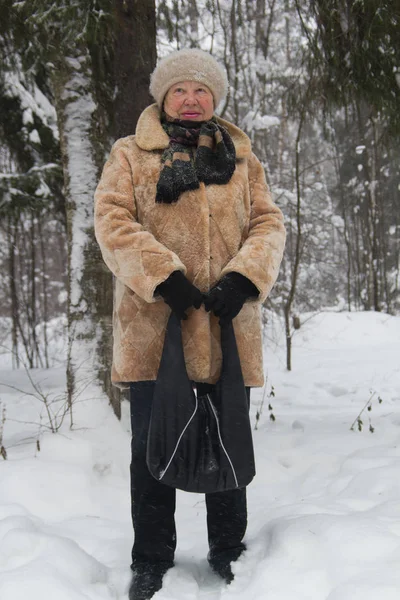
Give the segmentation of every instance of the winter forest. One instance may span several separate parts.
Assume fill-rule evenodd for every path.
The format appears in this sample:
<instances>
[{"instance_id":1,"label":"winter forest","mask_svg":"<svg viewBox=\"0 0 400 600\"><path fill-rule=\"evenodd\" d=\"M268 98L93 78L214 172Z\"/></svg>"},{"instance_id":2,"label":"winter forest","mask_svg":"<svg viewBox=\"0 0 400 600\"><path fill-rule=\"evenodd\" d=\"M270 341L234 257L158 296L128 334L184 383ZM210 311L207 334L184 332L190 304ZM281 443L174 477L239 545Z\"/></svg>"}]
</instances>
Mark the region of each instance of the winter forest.
<instances>
[{"instance_id":1,"label":"winter forest","mask_svg":"<svg viewBox=\"0 0 400 600\"><path fill-rule=\"evenodd\" d=\"M228 71L229 95L217 113L246 132L263 167L275 201L284 214L288 240L278 280L263 308L265 387L253 389L250 411L258 474L248 491L249 519L244 557L236 562L234 583L226 587L208 569L204 498L188 493L178 497L178 549L176 567L169 572L159 600L398 600L400 594L399 468L400 386L399 351L400 323L400 4L396 0L35 0L0 0L0 600L43 600L115 600L127 598L132 531L129 492L130 421L127 395L110 384L113 280L100 255L93 228L93 194L114 140L134 133L139 114L153 101L147 87L157 60L175 49L198 48L211 52Z\"/></svg>"},{"instance_id":2,"label":"winter forest","mask_svg":"<svg viewBox=\"0 0 400 600\"><path fill-rule=\"evenodd\" d=\"M400 229L399 216L400 179L399 140L400 122L400 38L399 11L396 2L323 0L304 4L295 0L180 0L131 2L126 0L57 2L0 0L0 155L1 265L0 312L2 327L11 331L14 366L19 368L22 355L30 368L48 366L47 346L48 330L51 320L65 315L68 329L68 390L73 397L77 366L90 363L118 411L119 400L108 384L112 291L111 277L103 265L93 237L92 212L94 190L111 145L116 138L133 133L138 115L149 102L148 81L156 60L175 48L198 47L212 52L227 69L231 91L219 114L240 126L250 136L255 152L262 161L276 201L284 213L289 238L280 277L265 309L284 316L287 342L287 369L291 369L291 339L303 313L329 307L354 311L380 311L395 315L399 310Z\"/></svg>"},{"instance_id":3,"label":"winter forest","mask_svg":"<svg viewBox=\"0 0 400 600\"><path fill-rule=\"evenodd\" d=\"M372 310L395 314L399 311L400 259L400 160L398 143L400 127L400 14L395 2L344 2L335 0L307 3L288 0L185 0L129 2L123 1L58 2L1 0L0 140L1 280L0 313L4 327L10 327L16 368L23 353L29 367L48 366L47 333L50 320L67 314L69 343L68 386L72 395L76 368L94 353L97 372L107 390L112 289L111 279L102 263L93 238L92 213L93 193L110 146L116 138L133 133L138 114L151 100L146 87L157 57L182 47L199 47L213 53L227 69L231 92L219 114L240 126L251 138L255 152L262 161L275 198L285 215L288 239L281 275L266 308L285 316L288 347L287 366L291 369L291 336L303 313L330 306L351 311Z\"/></svg>"}]
</instances>

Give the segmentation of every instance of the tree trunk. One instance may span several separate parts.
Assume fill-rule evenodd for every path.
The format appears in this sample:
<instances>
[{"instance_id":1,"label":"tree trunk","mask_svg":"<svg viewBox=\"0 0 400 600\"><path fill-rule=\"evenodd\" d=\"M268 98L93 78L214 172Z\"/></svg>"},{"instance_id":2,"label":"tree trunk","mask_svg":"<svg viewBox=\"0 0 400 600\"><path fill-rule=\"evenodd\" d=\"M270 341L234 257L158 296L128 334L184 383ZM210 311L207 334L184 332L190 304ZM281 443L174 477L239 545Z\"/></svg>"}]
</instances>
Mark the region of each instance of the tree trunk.
<instances>
[{"instance_id":1,"label":"tree trunk","mask_svg":"<svg viewBox=\"0 0 400 600\"><path fill-rule=\"evenodd\" d=\"M190 19L191 41L191 47L196 47L199 42L199 34L198 27L199 13L196 0L188 0L188 14Z\"/></svg>"},{"instance_id":2,"label":"tree trunk","mask_svg":"<svg viewBox=\"0 0 400 600\"><path fill-rule=\"evenodd\" d=\"M38 216L38 234L40 243L41 265L41 277L43 301L42 321L43 333L44 355L46 369L50 367L48 352L48 346L47 323L49 318L48 303L48 290L46 264L46 260L45 243L42 225L43 212Z\"/></svg>"},{"instance_id":3,"label":"tree trunk","mask_svg":"<svg viewBox=\"0 0 400 600\"><path fill-rule=\"evenodd\" d=\"M19 348L18 343L18 323L19 319L18 300L16 286L16 274L15 257L16 245L15 232L16 228L13 216L8 216L7 236L8 252L9 258L8 262L9 272L9 283L11 302L12 334L12 362L14 368L19 368L20 364Z\"/></svg>"},{"instance_id":4,"label":"tree trunk","mask_svg":"<svg viewBox=\"0 0 400 600\"><path fill-rule=\"evenodd\" d=\"M93 99L93 84L90 59L85 47L80 48L77 44L74 55L68 57L57 66L52 81L60 133L60 144L63 164L67 218L68 254L68 330L69 349L67 364L67 389L70 408L78 394L91 384L97 385L102 372L101 358L102 323L99 317L102 305L98 301L99 290L103 288L104 271L98 247L94 237L93 218L93 194L99 177L104 147L104 138L99 131L96 115L96 105Z\"/></svg>"},{"instance_id":5,"label":"tree trunk","mask_svg":"<svg viewBox=\"0 0 400 600\"><path fill-rule=\"evenodd\" d=\"M43 367L43 365L36 330L38 322L37 313L37 297L36 274L37 266L35 224L36 219L32 210L30 213L30 250L31 270L30 274L31 288L30 302L32 346L32 353L35 360L35 367Z\"/></svg>"},{"instance_id":6,"label":"tree trunk","mask_svg":"<svg viewBox=\"0 0 400 600\"><path fill-rule=\"evenodd\" d=\"M302 225L301 189L300 176L300 143L305 116L305 112L307 105L309 86L304 101L304 108L301 114L297 132L296 143L295 173L297 202L296 203L296 222L297 226L296 239L294 258L294 262L291 275L291 285L289 291L288 297L284 305L285 328L286 336L286 362L287 370L291 372L292 366L292 339L290 319L292 306L295 298L301 259Z\"/></svg>"},{"instance_id":7,"label":"tree trunk","mask_svg":"<svg viewBox=\"0 0 400 600\"><path fill-rule=\"evenodd\" d=\"M239 65L238 54L239 50L237 46L237 11L236 0L232 0L230 15L231 35L231 47L230 49L233 60L234 65L233 72L233 79L231 82L233 92L232 93L232 97L234 122L238 124L240 115L239 114L238 89L238 83Z\"/></svg>"},{"instance_id":8,"label":"tree trunk","mask_svg":"<svg viewBox=\"0 0 400 600\"><path fill-rule=\"evenodd\" d=\"M115 22L116 31L115 38L115 77L117 93L115 100L115 122L114 129L116 138L134 134L138 118L142 111L153 101L149 93L149 83L150 75L156 64L156 34L155 11L155 0L114 0Z\"/></svg>"}]
</instances>

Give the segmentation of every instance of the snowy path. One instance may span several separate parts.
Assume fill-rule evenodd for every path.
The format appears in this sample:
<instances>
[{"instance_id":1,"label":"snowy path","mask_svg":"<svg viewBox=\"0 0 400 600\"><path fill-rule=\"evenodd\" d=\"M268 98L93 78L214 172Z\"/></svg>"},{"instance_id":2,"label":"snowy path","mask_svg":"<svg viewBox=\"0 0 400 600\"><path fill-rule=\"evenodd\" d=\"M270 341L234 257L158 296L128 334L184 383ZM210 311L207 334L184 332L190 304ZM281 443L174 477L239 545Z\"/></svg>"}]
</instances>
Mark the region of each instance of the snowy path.
<instances>
[{"instance_id":1,"label":"snowy path","mask_svg":"<svg viewBox=\"0 0 400 600\"><path fill-rule=\"evenodd\" d=\"M293 372L285 372L283 338L279 323L269 326L266 359L268 374L267 392L273 384L276 397L271 399L276 422L268 420L268 398L258 429L254 434L258 473L248 492L249 515L248 550L235 566L236 580L227 588L207 569L204 497L179 492L177 514L178 547L175 568L166 575L164 589L155 596L155 600L399 600L400 596L400 366L399 361L400 319L374 313L352 314L321 313L305 323L294 339ZM8 357L0 357L0 402L7 406L4 440L9 460L0 462L0 600L41 600L127 600L131 536L128 476L129 453L129 430L128 407L124 405L122 423L117 422L106 405L86 392L75 408L76 429L70 432L66 423L60 434L41 433L39 451L36 446L40 407L37 401L3 385L7 383L28 390L30 385L24 373L10 371ZM33 374L47 389L60 392L63 384L63 368ZM372 394L372 412L363 412L364 431L350 431L350 425ZM261 401L262 390L256 390L252 398L252 419ZM376 432L368 432L369 418Z\"/></svg>"}]
</instances>

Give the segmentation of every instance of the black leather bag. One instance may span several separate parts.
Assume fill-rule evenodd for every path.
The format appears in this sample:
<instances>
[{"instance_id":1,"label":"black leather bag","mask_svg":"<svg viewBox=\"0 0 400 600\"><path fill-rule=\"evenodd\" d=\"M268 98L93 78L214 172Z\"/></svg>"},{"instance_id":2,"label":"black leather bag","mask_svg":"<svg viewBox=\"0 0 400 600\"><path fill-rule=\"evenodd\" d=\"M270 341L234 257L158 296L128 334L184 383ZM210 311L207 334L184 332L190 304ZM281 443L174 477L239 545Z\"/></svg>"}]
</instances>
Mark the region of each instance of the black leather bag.
<instances>
[{"instance_id":1,"label":"black leather bag","mask_svg":"<svg viewBox=\"0 0 400 600\"><path fill-rule=\"evenodd\" d=\"M255 475L255 464L247 394L244 383L232 323L221 329L221 341L223 361L220 379L211 392L200 396L195 391L186 371L182 341L181 323L172 312L168 322L162 356L155 387L147 445L147 464L152 476L164 484L189 492L208 493L230 490L248 485Z\"/></svg>"}]
</instances>

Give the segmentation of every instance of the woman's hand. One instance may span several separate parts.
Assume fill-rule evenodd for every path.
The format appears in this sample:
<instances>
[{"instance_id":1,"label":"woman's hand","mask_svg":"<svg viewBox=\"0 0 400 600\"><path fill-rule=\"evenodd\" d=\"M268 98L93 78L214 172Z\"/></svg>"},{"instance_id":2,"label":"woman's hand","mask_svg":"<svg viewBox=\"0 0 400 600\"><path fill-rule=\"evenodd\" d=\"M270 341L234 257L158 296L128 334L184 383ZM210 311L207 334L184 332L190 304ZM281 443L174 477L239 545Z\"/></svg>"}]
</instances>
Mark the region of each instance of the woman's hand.
<instances>
[{"instance_id":1,"label":"woman's hand","mask_svg":"<svg viewBox=\"0 0 400 600\"><path fill-rule=\"evenodd\" d=\"M165 302L178 317L180 320L186 320L187 318L186 310L192 307L199 309L203 301L203 295L198 288L191 284L181 271L174 271L166 280L157 286L155 293L160 294Z\"/></svg>"},{"instance_id":2,"label":"woman's hand","mask_svg":"<svg viewBox=\"0 0 400 600\"><path fill-rule=\"evenodd\" d=\"M212 311L216 317L220 317L219 324L223 326L231 322L239 313L247 299L258 296L259 292L255 285L246 277L236 272L233 272L226 275L209 290L208 294L204 298L204 304L207 312Z\"/></svg>"}]
</instances>

